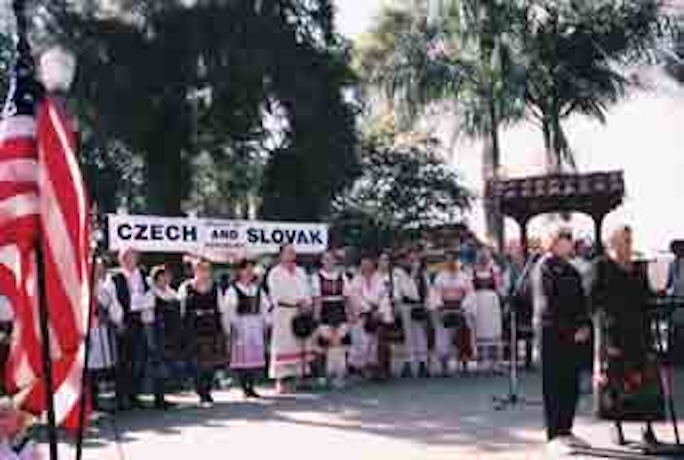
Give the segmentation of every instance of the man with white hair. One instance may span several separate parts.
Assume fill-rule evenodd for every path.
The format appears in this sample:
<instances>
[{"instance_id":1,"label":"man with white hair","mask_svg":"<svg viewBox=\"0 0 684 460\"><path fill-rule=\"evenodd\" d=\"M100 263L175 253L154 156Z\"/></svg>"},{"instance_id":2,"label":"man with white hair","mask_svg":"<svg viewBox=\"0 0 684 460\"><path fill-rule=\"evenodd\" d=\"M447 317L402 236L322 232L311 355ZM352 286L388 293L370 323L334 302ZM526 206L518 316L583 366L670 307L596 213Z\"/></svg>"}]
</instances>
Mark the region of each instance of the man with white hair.
<instances>
[{"instance_id":1,"label":"man with white hair","mask_svg":"<svg viewBox=\"0 0 684 460\"><path fill-rule=\"evenodd\" d=\"M578 447L586 447L586 443L573 435L572 430L579 394L579 380L581 368L581 347L590 339L591 325L587 295L584 290L582 276L572 264L570 260L573 252L573 238L572 231L566 228L561 228L552 236L549 254L539 263L535 285L535 322L541 332L541 348L544 409L549 448L569 451Z\"/></svg>"}]
</instances>

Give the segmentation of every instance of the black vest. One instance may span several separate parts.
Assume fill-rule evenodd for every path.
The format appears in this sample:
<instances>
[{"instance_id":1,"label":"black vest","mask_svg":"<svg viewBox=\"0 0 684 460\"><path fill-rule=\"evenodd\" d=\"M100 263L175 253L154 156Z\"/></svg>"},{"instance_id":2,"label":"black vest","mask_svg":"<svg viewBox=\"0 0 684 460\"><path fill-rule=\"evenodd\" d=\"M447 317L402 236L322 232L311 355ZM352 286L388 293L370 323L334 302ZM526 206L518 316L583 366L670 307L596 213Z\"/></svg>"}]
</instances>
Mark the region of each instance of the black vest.
<instances>
[{"instance_id":1,"label":"black vest","mask_svg":"<svg viewBox=\"0 0 684 460\"><path fill-rule=\"evenodd\" d=\"M115 286L116 294L117 299L123 310L126 316L131 313L131 294L127 278L124 272L118 271L113 275L112 280ZM149 291L149 287L146 274L142 269L139 269L142 280L143 288L145 293Z\"/></svg>"},{"instance_id":2,"label":"black vest","mask_svg":"<svg viewBox=\"0 0 684 460\"><path fill-rule=\"evenodd\" d=\"M252 296L248 295L237 286L237 284L232 285L237 293L238 299L237 311L238 315L256 315L260 314L261 306L261 301L262 291L261 287L257 287L256 295Z\"/></svg>"}]
</instances>

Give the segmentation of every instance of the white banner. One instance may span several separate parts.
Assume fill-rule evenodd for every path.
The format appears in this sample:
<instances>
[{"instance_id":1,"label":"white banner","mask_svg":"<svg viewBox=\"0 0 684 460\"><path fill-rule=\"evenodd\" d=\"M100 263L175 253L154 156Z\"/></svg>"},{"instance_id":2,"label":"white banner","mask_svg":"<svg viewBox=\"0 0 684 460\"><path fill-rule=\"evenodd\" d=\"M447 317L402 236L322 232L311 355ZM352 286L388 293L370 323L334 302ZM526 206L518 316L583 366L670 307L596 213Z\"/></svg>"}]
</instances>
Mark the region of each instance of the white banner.
<instances>
[{"instance_id":1,"label":"white banner","mask_svg":"<svg viewBox=\"0 0 684 460\"><path fill-rule=\"evenodd\" d=\"M292 243L301 254L315 254L325 251L328 245L328 226L324 224L225 220L190 218L178 218L117 214L109 214L108 219L108 241L110 250L115 251L125 248L132 248L144 252L202 253L214 251L224 252L229 251L254 253L276 253L283 244Z\"/></svg>"}]
</instances>

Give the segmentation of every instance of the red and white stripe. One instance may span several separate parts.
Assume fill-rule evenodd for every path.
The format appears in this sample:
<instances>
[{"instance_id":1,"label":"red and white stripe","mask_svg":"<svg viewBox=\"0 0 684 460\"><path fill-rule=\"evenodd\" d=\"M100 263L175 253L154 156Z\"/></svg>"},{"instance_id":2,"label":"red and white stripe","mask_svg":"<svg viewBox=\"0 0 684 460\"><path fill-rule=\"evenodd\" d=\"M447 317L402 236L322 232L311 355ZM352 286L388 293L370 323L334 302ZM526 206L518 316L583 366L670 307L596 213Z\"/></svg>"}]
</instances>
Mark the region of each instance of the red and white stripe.
<instances>
[{"instance_id":1,"label":"red and white stripe","mask_svg":"<svg viewBox=\"0 0 684 460\"><path fill-rule=\"evenodd\" d=\"M37 413L45 410L45 390L42 372L33 248L37 240L36 233L40 230L45 266L45 292L41 294L47 298L53 367L54 398L57 423L68 428L77 428L79 400L84 397L81 378L84 365L86 332L90 299L90 268L89 219L86 193L75 153L75 135L68 118L58 105L48 97L40 105L36 124L33 128L36 138L16 136L19 131L28 135L31 131L27 116L14 126L14 135L4 151L0 149L0 241L9 241L6 246L0 245L0 286L14 285L10 301L15 311L15 336L8 366L10 386L22 407ZM18 234L8 229L11 222L20 223L33 233ZM33 157L28 153L33 148Z\"/></svg>"}]
</instances>

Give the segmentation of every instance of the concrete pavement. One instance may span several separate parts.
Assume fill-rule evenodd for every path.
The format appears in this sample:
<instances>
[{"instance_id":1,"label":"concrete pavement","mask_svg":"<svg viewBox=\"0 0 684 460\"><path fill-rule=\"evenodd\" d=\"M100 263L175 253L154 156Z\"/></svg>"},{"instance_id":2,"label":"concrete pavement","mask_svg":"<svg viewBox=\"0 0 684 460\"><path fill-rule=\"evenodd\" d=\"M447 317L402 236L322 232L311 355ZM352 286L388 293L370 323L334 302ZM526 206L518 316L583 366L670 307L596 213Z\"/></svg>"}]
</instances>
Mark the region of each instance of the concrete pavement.
<instances>
[{"instance_id":1,"label":"concrete pavement","mask_svg":"<svg viewBox=\"0 0 684 460\"><path fill-rule=\"evenodd\" d=\"M517 407L502 411L493 410L492 396L506 394L508 386L505 377L468 376L445 379L401 380L385 385L363 383L340 391L306 393L285 397L274 396L267 388L261 390L265 397L259 401L245 401L237 390L217 393L217 404L211 409L199 409L192 394L172 398L180 407L167 412L139 411L117 416L116 421L106 417L97 421L89 433L84 460L151 460L248 458L253 459L341 460L362 459L423 460L462 459L521 460L550 458L545 451L541 406ZM591 398L583 399L576 432L595 446L610 447L610 432L608 423L595 420L590 414ZM527 397L540 399L540 376L532 374L523 378L522 387ZM672 439L670 426L662 425L657 432L664 439ZM684 389L679 388L678 401L684 412ZM627 436L638 437L638 427L630 425ZM72 449L68 446L62 446L65 454Z\"/></svg>"}]
</instances>

